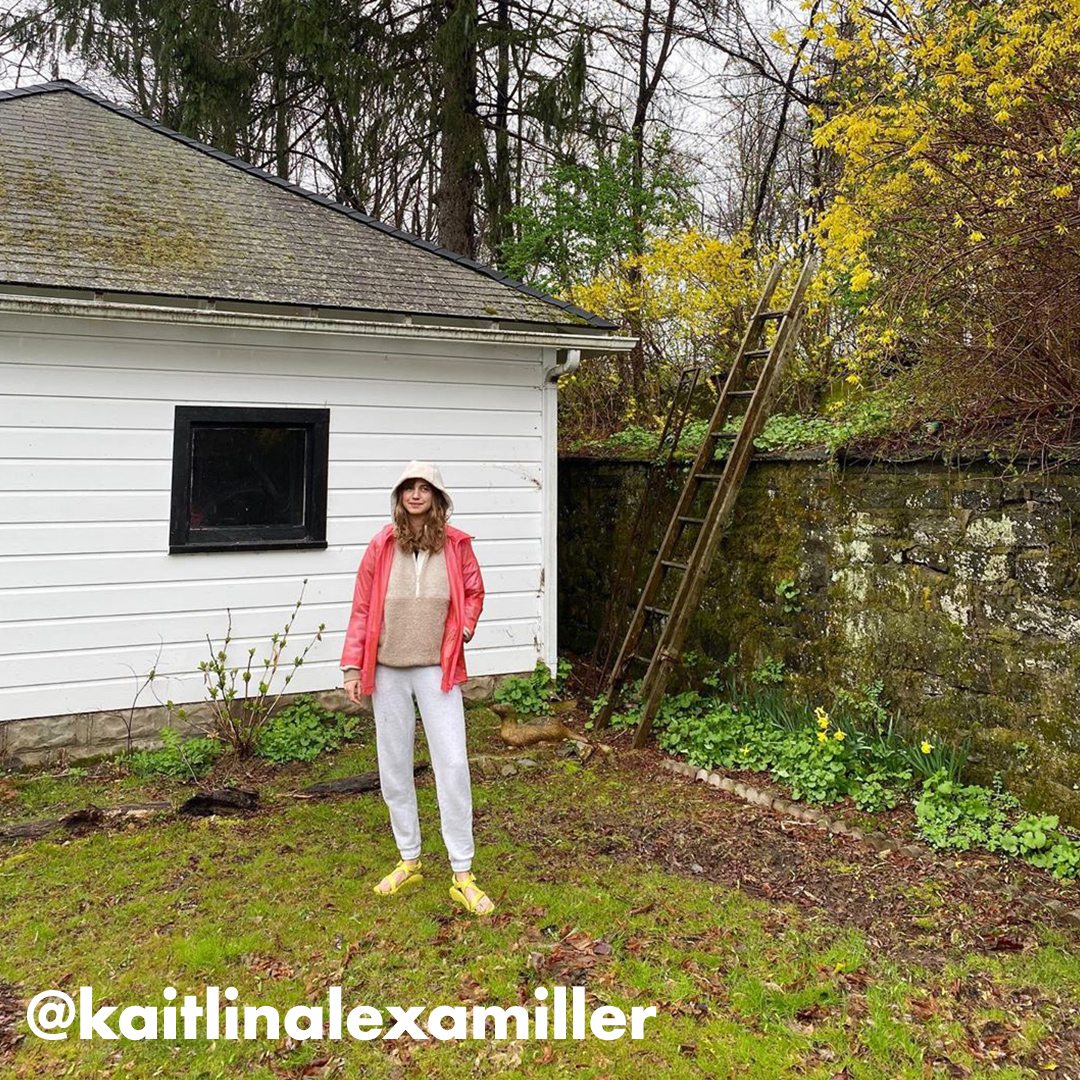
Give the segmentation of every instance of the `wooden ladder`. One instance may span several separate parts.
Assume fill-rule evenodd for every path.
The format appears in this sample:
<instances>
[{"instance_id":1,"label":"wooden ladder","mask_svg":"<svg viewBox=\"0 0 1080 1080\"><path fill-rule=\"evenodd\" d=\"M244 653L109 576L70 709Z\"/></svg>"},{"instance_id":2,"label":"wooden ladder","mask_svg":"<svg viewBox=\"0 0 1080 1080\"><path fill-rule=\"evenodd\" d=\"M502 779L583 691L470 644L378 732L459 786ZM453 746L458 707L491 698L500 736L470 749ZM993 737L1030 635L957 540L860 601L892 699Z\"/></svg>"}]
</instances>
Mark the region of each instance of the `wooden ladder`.
<instances>
[{"instance_id":1,"label":"wooden ladder","mask_svg":"<svg viewBox=\"0 0 1080 1080\"><path fill-rule=\"evenodd\" d=\"M753 453L753 441L761 432L777 389L781 371L796 340L804 312L805 295L817 263L813 253L806 260L786 308L769 308L784 268L780 261L773 267L718 398L707 431L674 510L610 676L606 702L596 721L599 727L607 726L634 662L647 666L642 684L643 705L633 744L637 748L645 744L701 595L710 566L727 525ZM718 442L733 437L723 432L739 402L746 404L743 420L722 466L714 460ZM659 605L670 575L679 576L670 610ZM701 492L715 485L702 516L693 516ZM656 633L652 651L641 649L647 629ZM692 537L689 554L678 554ZM776 327L769 344L768 328Z\"/></svg>"}]
</instances>

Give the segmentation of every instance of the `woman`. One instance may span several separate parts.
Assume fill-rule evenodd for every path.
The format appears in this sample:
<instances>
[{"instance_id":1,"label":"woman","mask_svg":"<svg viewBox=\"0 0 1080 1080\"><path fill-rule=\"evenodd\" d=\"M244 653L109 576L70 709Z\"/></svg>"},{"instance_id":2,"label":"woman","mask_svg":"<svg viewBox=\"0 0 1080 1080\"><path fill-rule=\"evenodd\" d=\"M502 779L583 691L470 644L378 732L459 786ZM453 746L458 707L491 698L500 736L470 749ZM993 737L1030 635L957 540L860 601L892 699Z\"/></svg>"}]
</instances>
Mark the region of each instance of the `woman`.
<instances>
[{"instance_id":1,"label":"woman","mask_svg":"<svg viewBox=\"0 0 1080 1080\"><path fill-rule=\"evenodd\" d=\"M368 545L357 574L353 607L341 660L346 695L358 705L362 694L372 694L380 784L402 861L373 888L378 895L391 895L422 880L420 831L413 773L415 730L414 698L419 707L434 771L442 832L453 872L449 895L469 911L486 916L495 906L477 885L470 869L473 855L471 783L466 749L464 712L460 684L467 680L463 645L472 638L483 605L484 591L480 570L468 534L446 524L454 506L435 464L414 461L407 465L391 494L392 523L383 528Z\"/></svg>"}]
</instances>

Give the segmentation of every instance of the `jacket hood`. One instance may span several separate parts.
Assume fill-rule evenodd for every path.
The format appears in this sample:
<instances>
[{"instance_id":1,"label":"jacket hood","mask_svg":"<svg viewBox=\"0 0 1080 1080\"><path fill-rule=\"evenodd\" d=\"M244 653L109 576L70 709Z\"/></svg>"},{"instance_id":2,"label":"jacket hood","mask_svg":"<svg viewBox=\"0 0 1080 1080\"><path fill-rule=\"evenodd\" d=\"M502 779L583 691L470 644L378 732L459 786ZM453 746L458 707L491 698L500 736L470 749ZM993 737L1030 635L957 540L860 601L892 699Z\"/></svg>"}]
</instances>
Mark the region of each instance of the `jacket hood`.
<instances>
[{"instance_id":1,"label":"jacket hood","mask_svg":"<svg viewBox=\"0 0 1080 1080\"><path fill-rule=\"evenodd\" d=\"M408 463L390 493L390 501L391 515L393 514L396 494L402 484L411 479L422 479L441 492L447 503L447 520L451 516L453 509L453 501L443 481L439 467L433 463L413 460Z\"/></svg>"}]
</instances>

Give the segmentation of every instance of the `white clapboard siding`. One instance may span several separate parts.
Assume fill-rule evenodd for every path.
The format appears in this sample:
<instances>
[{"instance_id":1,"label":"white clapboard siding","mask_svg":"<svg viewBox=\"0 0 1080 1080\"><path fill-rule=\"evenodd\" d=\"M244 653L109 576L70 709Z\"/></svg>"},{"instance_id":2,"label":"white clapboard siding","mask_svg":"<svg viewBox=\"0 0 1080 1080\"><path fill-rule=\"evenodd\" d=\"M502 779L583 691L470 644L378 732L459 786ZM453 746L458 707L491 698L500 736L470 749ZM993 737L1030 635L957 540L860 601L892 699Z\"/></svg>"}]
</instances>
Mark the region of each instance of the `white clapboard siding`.
<instances>
[{"instance_id":1,"label":"white clapboard siding","mask_svg":"<svg viewBox=\"0 0 1080 1080\"><path fill-rule=\"evenodd\" d=\"M57 430L95 429L104 431L141 430L158 430L172 432L175 404L167 401L143 401L137 411L132 410L128 401L97 397L93 399L34 395L0 397L0 430L32 431L38 427ZM503 410L443 407L439 404L426 405L340 406L335 404L334 422L346 431L392 434L413 431L436 431L448 434L470 435L482 429L493 435L537 436L541 434L538 416L534 410Z\"/></svg>"},{"instance_id":2,"label":"white clapboard siding","mask_svg":"<svg viewBox=\"0 0 1080 1080\"><path fill-rule=\"evenodd\" d=\"M309 376L295 378L192 371L157 371L30 365L0 363L0 383L8 394L39 396L47 394L90 399L101 398L185 404L316 406L328 404L417 407L422 405L479 409L482 402L485 411L525 411L536 404L539 386L478 381L459 383L449 380L417 383L393 377L367 380L358 377L324 378ZM452 368L447 363L442 371L450 377Z\"/></svg>"},{"instance_id":3,"label":"white clapboard siding","mask_svg":"<svg viewBox=\"0 0 1080 1080\"><path fill-rule=\"evenodd\" d=\"M0 590L0 615L6 626L28 621L74 619L134 615L146 612L165 615L175 612L204 612L211 616L227 607L292 606L300 594L302 577L288 574L280 577L141 583L123 585L99 584L73 590L68 586ZM538 593L540 588L540 568L536 566L512 567L483 566L482 573L489 604L499 594ZM304 603L348 603L352 598L355 579L355 566L345 573L309 576L304 596Z\"/></svg>"},{"instance_id":4,"label":"white clapboard siding","mask_svg":"<svg viewBox=\"0 0 1080 1080\"><path fill-rule=\"evenodd\" d=\"M0 589L41 587L50 585L85 586L103 582L126 583L187 580L196 577L206 580L230 578L242 573L243 565L264 574L276 569L300 579L311 573L356 571L357 548L350 547L307 551L276 551L184 554L169 556L157 550L145 552L123 552L122 556L98 554L38 556L13 556L0 560ZM477 538L473 546L482 568L507 565L540 565L541 540L500 541Z\"/></svg>"},{"instance_id":5,"label":"white clapboard siding","mask_svg":"<svg viewBox=\"0 0 1080 1080\"><path fill-rule=\"evenodd\" d=\"M77 524L57 523L29 525L0 524L0 550L5 556L86 554L108 552L150 552L168 549L168 520L149 522L82 522ZM476 515L462 521L462 528L478 537L498 535L511 539L540 539L542 515L538 514ZM328 520L327 542L337 545L363 546L385 523L386 515L380 518L332 518Z\"/></svg>"},{"instance_id":6,"label":"white clapboard siding","mask_svg":"<svg viewBox=\"0 0 1080 1080\"><path fill-rule=\"evenodd\" d=\"M171 482L171 460L141 461L77 460L0 462L0 491L91 491L99 489L130 491L154 491ZM454 485L479 486L483 477L498 486L538 487L542 484L540 461L491 460L482 462L460 462L440 454L436 459L441 463L446 483L450 486L450 475L456 479ZM404 462L400 457L391 460L340 462L330 459L329 482L332 489L376 488L388 493L399 475Z\"/></svg>"},{"instance_id":7,"label":"white clapboard siding","mask_svg":"<svg viewBox=\"0 0 1080 1080\"><path fill-rule=\"evenodd\" d=\"M25 462L82 460L96 462L129 461L171 461L173 438L171 431L81 429L61 431L42 429L0 430L0 460L7 459L4 467L17 469ZM335 433L332 429L330 437L330 453L335 461L364 463L375 460L409 460L410 451L422 460L485 461L492 457L509 461L540 461L541 438L509 435L491 435L479 440L475 435Z\"/></svg>"},{"instance_id":8,"label":"white clapboard siding","mask_svg":"<svg viewBox=\"0 0 1080 1080\"><path fill-rule=\"evenodd\" d=\"M11 718L70 714L108 709L125 711L130 708L137 688L136 678L128 671L123 677L102 679L80 683L47 683L34 687L7 689L0 687L0 714ZM477 676L529 671L536 664L537 648L531 643L527 645L467 653L468 673ZM303 666L288 687L289 692L308 692L341 686L341 672L337 659ZM205 696L201 675L196 672L181 678L167 678L159 686L155 680L154 688L161 703L171 699L177 703L201 701ZM137 700L140 707L158 703L149 689ZM101 701L111 701L112 705L102 706Z\"/></svg>"},{"instance_id":9,"label":"white clapboard siding","mask_svg":"<svg viewBox=\"0 0 1080 1080\"><path fill-rule=\"evenodd\" d=\"M0 656L0 686L7 688L32 687L62 676L65 680L82 681L123 676L130 667L143 674L153 668L164 673L195 671L200 661L207 660L208 649L205 641L170 641L163 643L158 642L126 646L122 649L100 648ZM524 645L534 640L539 632L538 618L484 622L478 625L474 648L477 652L489 648ZM256 647L255 661L268 656L268 638L261 634L251 637L233 637L228 653L234 665L246 665L248 648ZM308 657L314 661L341 661L341 632L316 643ZM290 639L285 667L289 667L292 657L299 655L312 636L310 627L298 630ZM273 612L267 620L270 631L282 629ZM225 630L222 622L219 634Z\"/></svg>"},{"instance_id":10,"label":"white clapboard siding","mask_svg":"<svg viewBox=\"0 0 1080 1080\"><path fill-rule=\"evenodd\" d=\"M167 614L172 642L204 642L207 635L214 641L221 641L228 625L229 614L222 609L101 617L40 619L0 624L0 657L31 653L69 652L84 649L87 641L92 640L96 649L111 649L157 643L163 614ZM339 642L343 637L351 610L339 591L332 601L314 601L305 592L305 600L294 622L294 632L301 637L310 634L320 622L325 624L325 636ZM240 607L234 604L231 609L233 636L255 638L270 624L281 630L294 610L292 606L275 605ZM535 618L535 592L523 593L496 593L486 598L481 625Z\"/></svg>"},{"instance_id":11,"label":"white clapboard siding","mask_svg":"<svg viewBox=\"0 0 1080 1080\"><path fill-rule=\"evenodd\" d=\"M77 363L57 363L49 358L50 342L38 342L38 350L21 348L16 364L0 352L0 359L14 368L10 376L14 393L41 394L44 386L61 380L64 375L73 380L68 395L86 387L88 397L145 395L151 401L162 401L162 390L192 391L191 376L207 384L208 389L233 391L236 400L246 401L241 383L250 378L269 380L261 392L273 395L287 394L285 401L311 398L316 386L343 394L348 405L371 405L362 389L378 389L391 399L377 404L417 405L429 386L454 386L464 395L473 390L473 399L466 408L492 408L490 404L476 401L476 387L498 387L501 395L512 397L539 386L539 371L524 363L494 364L470 358L421 360L414 356L393 356L383 353L330 354L310 357L301 370L281 352L261 354L258 350L198 352L191 348L168 351L140 345L84 354Z\"/></svg>"},{"instance_id":12,"label":"white clapboard siding","mask_svg":"<svg viewBox=\"0 0 1080 1080\"><path fill-rule=\"evenodd\" d=\"M248 641L259 647L285 623L305 578L309 579L294 641L321 621L327 629L291 689L321 689L340 685L338 662L358 561L368 541L388 519L388 492L408 458L437 460L455 499L454 524L472 534L488 592L484 615L468 653L471 675L530 670L553 634L543 582L553 522L545 463L551 460L542 366L553 354L537 346L372 338L11 315L0 317L0 719L130 708L134 671L146 671L160 651L159 671L192 672L206 651L204 636L221 637L225 608L233 611L236 656ZM174 408L184 404L330 408L327 549L323 550L168 554ZM172 679L175 701L202 699L201 679L189 673Z\"/></svg>"},{"instance_id":13,"label":"white clapboard siding","mask_svg":"<svg viewBox=\"0 0 1080 1080\"><path fill-rule=\"evenodd\" d=\"M11 524L91 522L158 521L169 519L170 493L167 487L159 491L66 491L0 492L0 523ZM487 514L540 514L542 510L541 491L534 486L465 488L455 485L453 492L455 507L454 523L468 532ZM330 491L328 497L328 516L331 521L347 518L363 517L384 522L389 507L388 492L384 486L377 489L340 489ZM58 497L62 493L78 498L76 513L68 500Z\"/></svg>"}]
</instances>

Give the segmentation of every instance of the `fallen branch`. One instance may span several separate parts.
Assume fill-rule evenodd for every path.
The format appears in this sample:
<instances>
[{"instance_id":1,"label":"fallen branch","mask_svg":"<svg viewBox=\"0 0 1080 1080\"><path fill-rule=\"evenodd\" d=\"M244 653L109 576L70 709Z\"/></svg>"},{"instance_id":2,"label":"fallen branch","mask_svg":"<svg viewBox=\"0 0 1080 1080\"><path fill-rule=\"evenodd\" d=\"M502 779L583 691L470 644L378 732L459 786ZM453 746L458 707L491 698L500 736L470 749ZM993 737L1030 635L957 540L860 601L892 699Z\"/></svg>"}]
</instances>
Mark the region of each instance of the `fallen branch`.
<instances>
[{"instance_id":1,"label":"fallen branch","mask_svg":"<svg viewBox=\"0 0 1080 1080\"><path fill-rule=\"evenodd\" d=\"M200 793L190 798L178 808L180 814L196 816L208 816L222 812L232 813L256 809L259 796L257 791L232 788L224 788Z\"/></svg>"},{"instance_id":2,"label":"fallen branch","mask_svg":"<svg viewBox=\"0 0 1080 1080\"><path fill-rule=\"evenodd\" d=\"M98 827L130 820L142 820L154 813L171 812L173 808L170 802L150 802L125 804L104 808L90 806L76 810L58 819L43 819L0 827L0 839L39 838L58 828L63 828L71 831L87 827Z\"/></svg>"},{"instance_id":3,"label":"fallen branch","mask_svg":"<svg viewBox=\"0 0 1080 1080\"><path fill-rule=\"evenodd\" d=\"M377 771L339 779L312 784L304 788L293 797L299 798L310 798L331 795L364 793L379 790L379 775ZM415 776L427 771L431 767L426 762L415 765L413 771Z\"/></svg>"}]
</instances>

